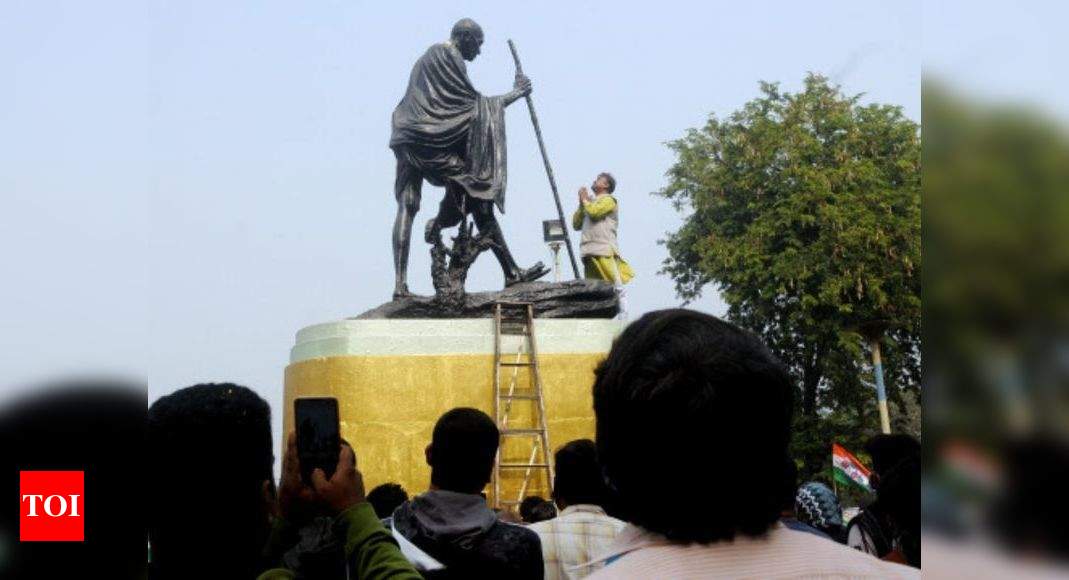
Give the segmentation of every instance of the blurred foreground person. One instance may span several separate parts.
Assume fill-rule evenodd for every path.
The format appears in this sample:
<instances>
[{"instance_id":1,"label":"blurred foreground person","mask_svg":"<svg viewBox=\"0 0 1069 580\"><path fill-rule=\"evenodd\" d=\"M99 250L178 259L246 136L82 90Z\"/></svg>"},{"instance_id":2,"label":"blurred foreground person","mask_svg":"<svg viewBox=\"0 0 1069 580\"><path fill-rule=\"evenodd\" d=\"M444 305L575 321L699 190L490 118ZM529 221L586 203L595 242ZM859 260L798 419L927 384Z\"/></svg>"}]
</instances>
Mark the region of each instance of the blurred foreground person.
<instances>
[{"instance_id":1,"label":"blurred foreground person","mask_svg":"<svg viewBox=\"0 0 1069 580\"><path fill-rule=\"evenodd\" d=\"M455 408L443 414L434 427L431 444L426 448L426 459L431 468L431 489L398 507L389 522L406 552L428 578L518 578L541 579L544 574L538 535L525 527L500 521L481 494L490 479L499 440L499 431L491 418L475 408Z\"/></svg>"},{"instance_id":2,"label":"blurred foreground person","mask_svg":"<svg viewBox=\"0 0 1069 580\"><path fill-rule=\"evenodd\" d=\"M38 386L33 394L4 402L0 418L0 507L0 578L25 579L48 578L112 578L120 580L145 577L146 563L144 500L156 490L142 485L146 400L145 385L115 381L76 381ZM21 496L34 490L21 489L21 473L35 471L82 471L82 499L80 507L83 541L20 541Z\"/></svg>"},{"instance_id":3,"label":"blurred foreground person","mask_svg":"<svg viewBox=\"0 0 1069 580\"><path fill-rule=\"evenodd\" d=\"M793 386L782 364L753 335L711 316L690 310L676 309L649 313L627 327L615 342L607 359L597 368L594 392L598 456L619 511L629 523L605 555L594 562L608 564L590 578L816 577L820 576L918 578L919 571L871 557L810 534L789 530L777 522L782 508ZM701 490L679 501L683 488Z\"/></svg>"},{"instance_id":4,"label":"blurred foreground person","mask_svg":"<svg viewBox=\"0 0 1069 580\"><path fill-rule=\"evenodd\" d=\"M561 511L558 517L529 526L541 538L546 580L584 578L600 566L581 566L607 550L626 523L607 515L603 506L608 495L597 458L595 443L587 438L570 442L556 451L554 459L555 469L553 492L554 500Z\"/></svg>"}]
</instances>

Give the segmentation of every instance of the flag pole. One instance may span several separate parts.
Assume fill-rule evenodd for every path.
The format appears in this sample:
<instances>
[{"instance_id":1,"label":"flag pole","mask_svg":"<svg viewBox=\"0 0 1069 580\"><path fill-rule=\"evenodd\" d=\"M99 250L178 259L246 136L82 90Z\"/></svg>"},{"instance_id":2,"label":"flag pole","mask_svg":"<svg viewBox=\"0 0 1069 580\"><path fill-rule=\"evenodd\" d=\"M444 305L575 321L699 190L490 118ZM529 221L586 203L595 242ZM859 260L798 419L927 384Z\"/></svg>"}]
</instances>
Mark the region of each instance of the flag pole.
<instances>
[{"instance_id":1,"label":"flag pole","mask_svg":"<svg viewBox=\"0 0 1069 580\"><path fill-rule=\"evenodd\" d=\"M834 444L833 442L832 450L831 473L831 483L832 481L833 492L838 499L839 495L837 489L837 484L835 474L834 451ZM840 499L840 506L841 504L841 497Z\"/></svg>"},{"instance_id":2,"label":"flag pole","mask_svg":"<svg viewBox=\"0 0 1069 580\"><path fill-rule=\"evenodd\" d=\"M561 225L567 234L567 226L553 171L550 163L531 95L527 93L525 97L545 168L551 188ZM580 278L575 255L570 236L566 234L565 241L574 275L576 279ZM515 63L517 74L523 74L522 67L513 41L508 39L508 44Z\"/></svg>"}]
</instances>

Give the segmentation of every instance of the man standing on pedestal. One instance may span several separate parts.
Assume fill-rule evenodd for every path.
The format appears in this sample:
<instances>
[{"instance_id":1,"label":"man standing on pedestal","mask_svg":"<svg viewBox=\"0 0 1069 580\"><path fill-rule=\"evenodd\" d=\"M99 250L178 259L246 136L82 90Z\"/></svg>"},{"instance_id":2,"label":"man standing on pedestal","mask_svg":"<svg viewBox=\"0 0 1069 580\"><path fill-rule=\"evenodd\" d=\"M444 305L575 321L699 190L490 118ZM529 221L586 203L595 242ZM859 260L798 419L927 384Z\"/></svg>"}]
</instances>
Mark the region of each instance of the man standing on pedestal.
<instances>
[{"instance_id":1,"label":"man standing on pedestal","mask_svg":"<svg viewBox=\"0 0 1069 580\"><path fill-rule=\"evenodd\" d=\"M494 204L503 212L506 183L506 150L503 108L531 92L531 83L525 76L517 74L513 91L500 96L486 97L476 91L467 75L464 60L471 61L480 53L484 35L479 25L468 18L454 24L450 41L433 45L414 65L405 95L393 113L391 145L397 159L395 189L398 211L393 232L393 248L395 268L395 299L410 295L407 285L407 269L413 219L420 206L422 180L447 188L437 217L428 222L425 235L428 242L433 242L442 229L459 225L471 213L480 233L493 241L492 249L502 268L506 286L539 278L550 271L540 263L526 270L519 267L511 255L493 211Z\"/></svg>"}]
</instances>

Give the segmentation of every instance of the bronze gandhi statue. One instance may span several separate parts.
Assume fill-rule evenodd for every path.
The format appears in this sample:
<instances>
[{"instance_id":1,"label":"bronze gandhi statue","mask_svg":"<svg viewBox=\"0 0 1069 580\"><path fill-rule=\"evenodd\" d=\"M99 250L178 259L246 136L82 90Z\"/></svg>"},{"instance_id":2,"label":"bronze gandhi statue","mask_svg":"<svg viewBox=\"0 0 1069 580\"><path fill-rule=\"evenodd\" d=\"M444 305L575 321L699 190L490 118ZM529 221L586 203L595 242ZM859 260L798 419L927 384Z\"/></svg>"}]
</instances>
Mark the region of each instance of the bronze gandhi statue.
<instances>
[{"instance_id":1,"label":"bronze gandhi statue","mask_svg":"<svg viewBox=\"0 0 1069 580\"><path fill-rule=\"evenodd\" d=\"M407 269L413 220L420 207L422 180L446 189L437 216L428 222L424 237L431 243L442 229L460 225L468 214L472 215L480 235L491 239L493 251L502 268L506 286L539 278L550 271L540 262L527 270L518 266L510 252L494 214L494 204L503 212L507 177L504 108L532 91L530 79L517 73L513 90L503 95L487 97L475 90L467 74L465 62L478 56L484 37L480 26L470 19L461 19L453 28L450 40L431 46L413 67L406 93L393 112L390 146L397 160L395 195L398 205L392 240L395 270L394 299L410 296L407 284Z\"/></svg>"}]
</instances>

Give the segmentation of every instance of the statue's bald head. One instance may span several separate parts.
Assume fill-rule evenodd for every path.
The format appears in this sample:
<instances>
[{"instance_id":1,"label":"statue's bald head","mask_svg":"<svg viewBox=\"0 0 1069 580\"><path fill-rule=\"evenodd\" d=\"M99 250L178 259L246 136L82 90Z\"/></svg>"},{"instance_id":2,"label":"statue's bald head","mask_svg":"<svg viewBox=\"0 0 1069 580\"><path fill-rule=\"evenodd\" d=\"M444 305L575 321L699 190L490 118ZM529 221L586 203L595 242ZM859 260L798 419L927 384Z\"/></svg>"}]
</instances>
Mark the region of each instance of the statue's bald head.
<instances>
[{"instance_id":1,"label":"statue's bald head","mask_svg":"<svg viewBox=\"0 0 1069 580\"><path fill-rule=\"evenodd\" d=\"M473 34L481 37L483 34L481 27L473 20L469 18L463 18L456 22L452 29L451 36L455 40L462 34Z\"/></svg>"},{"instance_id":2,"label":"statue's bald head","mask_svg":"<svg viewBox=\"0 0 1069 580\"><path fill-rule=\"evenodd\" d=\"M480 48L484 38L482 29L475 21L469 18L463 18L456 23L453 28L451 34L451 39L454 44L460 51L464 59L470 61L474 59L480 52Z\"/></svg>"}]
</instances>

